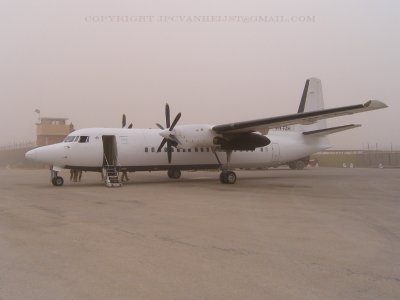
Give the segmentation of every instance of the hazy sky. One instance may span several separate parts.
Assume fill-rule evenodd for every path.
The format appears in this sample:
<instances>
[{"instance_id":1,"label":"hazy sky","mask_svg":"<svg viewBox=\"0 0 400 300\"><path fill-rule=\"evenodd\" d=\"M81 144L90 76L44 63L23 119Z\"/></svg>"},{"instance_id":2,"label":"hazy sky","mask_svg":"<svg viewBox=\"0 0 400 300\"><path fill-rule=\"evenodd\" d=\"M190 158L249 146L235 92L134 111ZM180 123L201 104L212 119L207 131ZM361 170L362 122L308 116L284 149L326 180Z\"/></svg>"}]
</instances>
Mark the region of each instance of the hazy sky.
<instances>
[{"instance_id":1,"label":"hazy sky","mask_svg":"<svg viewBox=\"0 0 400 300\"><path fill-rule=\"evenodd\" d=\"M228 0L176 1L126 0L122 1L26 0L0 0L0 92L1 114L0 123L1 145L35 139L36 109L41 109L41 117L65 117L70 119L76 128L95 127L120 127L122 112L135 127L154 127L156 122L164 123L164 105L167 100L174 116L179 110L183 115L179 124L200 123L215 124L266 117L296 112L305 81L309 77L319 77L322 81L326 108L361 103L371 99L380 99L390 106L388 109L329 120L329 126L359 123L364 127L330 136L334 148L366 148L367 144L400 148L399 121L400 101L400 1L341 0L307 1L300 0L282 1Z\"/></svg>"}]
</instances>

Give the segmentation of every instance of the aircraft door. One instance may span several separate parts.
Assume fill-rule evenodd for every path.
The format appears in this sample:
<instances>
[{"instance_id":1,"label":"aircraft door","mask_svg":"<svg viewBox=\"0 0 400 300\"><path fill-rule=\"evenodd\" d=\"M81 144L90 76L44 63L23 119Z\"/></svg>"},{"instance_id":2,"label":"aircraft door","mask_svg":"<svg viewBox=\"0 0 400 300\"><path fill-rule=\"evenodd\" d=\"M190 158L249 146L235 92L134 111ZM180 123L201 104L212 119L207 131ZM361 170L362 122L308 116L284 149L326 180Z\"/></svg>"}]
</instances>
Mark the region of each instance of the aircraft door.
<instances>
[{"instance_id":1,"label":"aircraft door","mask_svg":"<svg viewBox=\"0 0 400 300\"><path fill-rule=\"evenodd\" d=\"M103 147L103 153L104 151L103 158L103 166L116 166L118 163L118 157L117 146L116 137L113 135L104 135L103 137L102 135Z\"/></svg>"}]
</instances>

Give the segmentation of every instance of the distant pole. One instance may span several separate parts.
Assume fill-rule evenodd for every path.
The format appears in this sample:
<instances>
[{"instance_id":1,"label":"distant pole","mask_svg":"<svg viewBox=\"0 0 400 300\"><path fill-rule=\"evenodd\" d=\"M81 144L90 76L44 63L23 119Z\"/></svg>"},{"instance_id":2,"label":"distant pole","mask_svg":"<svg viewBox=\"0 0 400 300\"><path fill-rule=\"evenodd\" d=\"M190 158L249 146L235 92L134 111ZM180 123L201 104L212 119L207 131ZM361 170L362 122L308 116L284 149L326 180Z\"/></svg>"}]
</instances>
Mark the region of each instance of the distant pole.
<instances>
[{"instance_id":1,"label":"distant pole","mask_svg":"<svg viewBox=\"0 0 400 300\"><path fill-rule=\"evenodd\" d=\"M370 167L371 166L371 162L370 149L370 145L368 142L367 147L368 151L367 149L368 157L368 166Z\"/></svg>"},{"instance_id":2,"label":"distant pole","mask_svg":"<svg viewBox=\"0 0 400 300\"><path fill-rule=\"evenodd\" d=\"M40 116L40 110L39 109L35 109L35 111L34 112L38 114L38 118L39 124L41 119Z\"/></svg>"}]
</instances>

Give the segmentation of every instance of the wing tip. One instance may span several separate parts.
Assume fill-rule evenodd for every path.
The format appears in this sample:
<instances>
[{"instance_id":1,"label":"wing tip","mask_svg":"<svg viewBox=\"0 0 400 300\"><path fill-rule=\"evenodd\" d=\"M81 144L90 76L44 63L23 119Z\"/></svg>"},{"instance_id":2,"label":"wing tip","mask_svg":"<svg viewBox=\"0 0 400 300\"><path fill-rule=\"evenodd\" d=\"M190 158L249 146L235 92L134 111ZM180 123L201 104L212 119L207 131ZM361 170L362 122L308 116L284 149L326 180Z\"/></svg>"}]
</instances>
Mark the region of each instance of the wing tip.
<instances>
[{"instance_id":1,"label":"wing tip","mask_svg":"<svg viewBox=\"0 0 400 300\"><path fill-rule=\"evenodd\" d=\"M378 100L370 100L368 101L364 104L364 108L365 107L372 109L378 109L387 108L388 106L384 103Z\"/></svg>"}]
</instances>

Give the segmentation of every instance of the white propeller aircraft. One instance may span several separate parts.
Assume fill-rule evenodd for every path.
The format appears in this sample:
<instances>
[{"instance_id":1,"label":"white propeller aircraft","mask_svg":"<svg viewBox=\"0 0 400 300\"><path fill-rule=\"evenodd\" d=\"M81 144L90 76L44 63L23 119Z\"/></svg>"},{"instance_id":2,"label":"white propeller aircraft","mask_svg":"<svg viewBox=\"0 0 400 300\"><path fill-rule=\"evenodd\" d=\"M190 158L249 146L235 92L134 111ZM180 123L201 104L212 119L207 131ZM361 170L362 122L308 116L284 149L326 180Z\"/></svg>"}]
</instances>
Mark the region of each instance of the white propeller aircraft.
<instances>
[{"instance_id":1,"label":"white propeller aircraft","mask_svg":"<svg viewBox=\"0 0 400 300\"><path fill-rule=\"evenodd\" d=\"M328 128L324 119L385 108L385 104L377 100L371 100L363 104L324 109L321 80L311 77L306 82L297 113L267 118L216 125L203 124L177 125L181 116L180 112L170 123L170 111L167 103L165 110L166 128L157 123L157 129L134 129L131 124L127 129L125 114L123 118L123 128L91 128L77 130L68 135L62 143L39 147L27 152L26 158L51 165L51 175L53 186L63 186L63 178L57 175L62 168L102 172L108 186L120 185L118 174L122 169L129 172L140 171L154 171L167 170L170 178L179 179L183 170L220 169L220 182L231 185L236 182L235 168L262 168L287 164L293 169L301 169L305 167L311 154L331 147L326 135L361 126L353 124Z\"/></svg>"}]
</instances>

